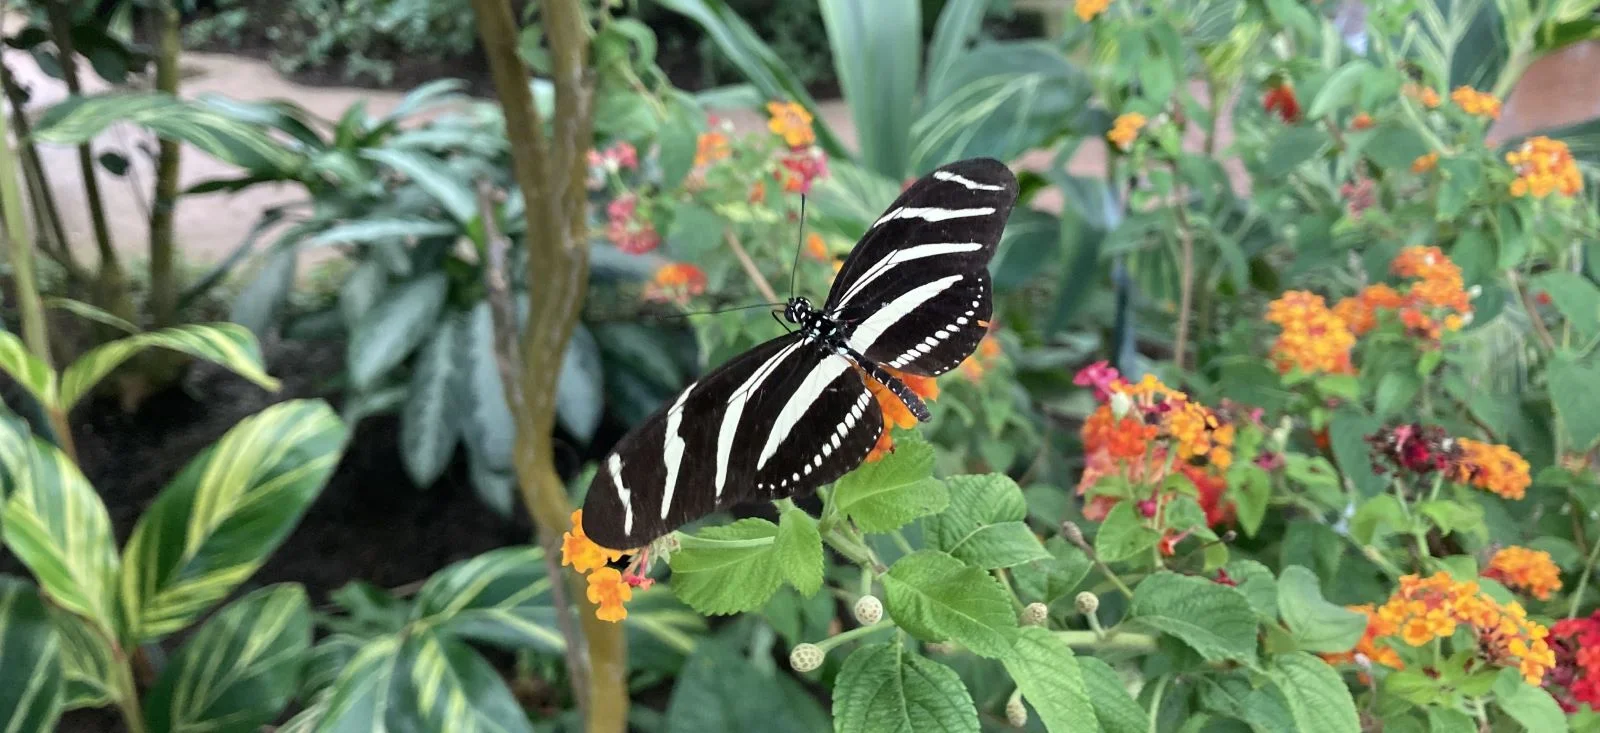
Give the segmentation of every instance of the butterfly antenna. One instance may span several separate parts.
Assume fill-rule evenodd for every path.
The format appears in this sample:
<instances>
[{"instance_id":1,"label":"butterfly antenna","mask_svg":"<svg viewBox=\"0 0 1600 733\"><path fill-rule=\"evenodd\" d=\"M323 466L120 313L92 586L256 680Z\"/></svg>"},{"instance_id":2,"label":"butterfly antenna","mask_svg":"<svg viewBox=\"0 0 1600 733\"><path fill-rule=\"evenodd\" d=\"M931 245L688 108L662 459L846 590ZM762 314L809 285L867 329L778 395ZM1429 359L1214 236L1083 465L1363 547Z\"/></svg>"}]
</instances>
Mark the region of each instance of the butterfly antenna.
<instances>
[{"instance_id":1,"label":"butterfly antenna","mask_svg":"<svg viewBox=\"0 0 1600 733\"><path fill-rule=\"evenodd\" d=\"M806 197L803 193L801 198L799 219L800 223L796 249L791 266L791 286L789 295L791 299L795 297L797 271L799 258L804 245L805 224L806 216Z\"/></svg>"},{"instance_id":2,"label":"butterfly antenna","mask_svg":"<svg viewBox=\"0 0 1600 733\"><path fill-rule=\"evenodd\" d=\"M759 303L747 305L701 311L675 313L658 316L660 320L683 318L694 316L711 315L760 308L772 308L786 305L786 303Z\"/></svg>"}]
</instances>

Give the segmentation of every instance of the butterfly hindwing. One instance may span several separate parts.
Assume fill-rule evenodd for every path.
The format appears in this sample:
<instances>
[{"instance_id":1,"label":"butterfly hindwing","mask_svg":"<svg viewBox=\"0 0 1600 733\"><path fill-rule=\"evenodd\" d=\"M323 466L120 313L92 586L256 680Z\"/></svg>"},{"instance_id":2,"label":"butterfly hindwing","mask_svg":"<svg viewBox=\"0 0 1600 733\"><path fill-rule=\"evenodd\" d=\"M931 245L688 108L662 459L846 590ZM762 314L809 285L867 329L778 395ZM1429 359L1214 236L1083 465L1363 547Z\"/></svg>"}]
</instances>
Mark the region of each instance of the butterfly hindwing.
<instances>
[{"instance_id":1,"label":"butterfly hindwing","mask_svg":"<svg viewBox=\"0 0 1600 733\"><path fill-rule=\"evenodd\" d=\"M1016 178L1004 164L991 159L971 159L943 166L906 189L872 226L841 267L823 310L846 327L851 346L872 360L911 373L932 376L952 369L970 354L986 331L992 307L987 265L993 255L1018 192Z\"/></svg>"},{"instance_id":2,"label":"butterfly hindwing","mask_svg":"<svg viewBox=\"0 0 1600 733\"><path fill-rule=\"evenodd\" d=\"M882 415L850 362L795 333L769 341L741 355L691 385L622 440L601 463L584 503L584 528L589 537L602 546L618 549L636 548L692 520L752 498L773 499L808 493L859 466L882 432Z\"/></svg>"}]
</instances>

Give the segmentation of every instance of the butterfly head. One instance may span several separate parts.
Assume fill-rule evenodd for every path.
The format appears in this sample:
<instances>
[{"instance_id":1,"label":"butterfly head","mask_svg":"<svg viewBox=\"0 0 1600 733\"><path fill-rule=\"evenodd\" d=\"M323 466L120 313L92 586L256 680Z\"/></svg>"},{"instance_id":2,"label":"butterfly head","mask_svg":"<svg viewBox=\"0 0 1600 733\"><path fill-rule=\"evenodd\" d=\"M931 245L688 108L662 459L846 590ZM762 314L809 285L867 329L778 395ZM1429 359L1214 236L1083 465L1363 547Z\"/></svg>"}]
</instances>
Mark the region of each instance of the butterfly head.
<instances>
[{"instance_id":1,"label":"butterfly head","mask_svg":"<svg viewBox=\"0 0 1600 733\"><path fill-rule=\"evenodd\" d=\"M784 318L791 323L802 325L815 318L816 312L809 300L803 297L796 296L789 299L784 312Z\"/></svg>"}]
</instances>

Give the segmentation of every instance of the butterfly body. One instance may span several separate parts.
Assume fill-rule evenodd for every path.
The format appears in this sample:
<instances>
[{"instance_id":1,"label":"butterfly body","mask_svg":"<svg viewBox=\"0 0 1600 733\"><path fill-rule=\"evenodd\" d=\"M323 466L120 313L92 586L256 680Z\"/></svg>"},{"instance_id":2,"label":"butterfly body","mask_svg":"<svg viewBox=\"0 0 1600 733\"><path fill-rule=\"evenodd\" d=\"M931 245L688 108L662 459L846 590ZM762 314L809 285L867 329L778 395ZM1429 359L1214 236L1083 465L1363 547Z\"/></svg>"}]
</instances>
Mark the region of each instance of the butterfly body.
<instances>
[{"instance_id":1,"label":"butterfly body","mask_svg":"<svg viewBox=\"0 0 1600 733\"><path fill-rule=\"evenodd\" d=\"M885 430L883 415L862 375L887 387L922 421L930 418L925 404L888 369L930 378L951 370L970 355L986 332L992 306L987 268L1017 194L1015 176L999 161L976 159L946 165L909 187L871 227L840 269L822 308L799 296L786 303L784 319L798 328L753 348L699 379L622 439L599 467L584 504L584 530L597 544L617 549L636 548L690 521L742 501L783 498L811 492L859 466Z\"/></svg>"}]
</instances>

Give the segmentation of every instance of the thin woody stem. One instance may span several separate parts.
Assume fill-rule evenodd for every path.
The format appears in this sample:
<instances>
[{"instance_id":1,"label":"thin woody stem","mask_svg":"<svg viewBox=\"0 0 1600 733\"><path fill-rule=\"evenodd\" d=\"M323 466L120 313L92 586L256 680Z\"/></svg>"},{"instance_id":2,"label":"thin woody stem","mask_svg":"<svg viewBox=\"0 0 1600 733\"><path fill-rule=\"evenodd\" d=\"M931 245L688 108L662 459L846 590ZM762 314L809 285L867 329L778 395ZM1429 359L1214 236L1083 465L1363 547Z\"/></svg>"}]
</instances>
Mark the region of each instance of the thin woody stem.
<instances>
[{"instance_id":1,"label":"thin woody stem","mask_svg":"<svg viewBox=\"0 0 1600 733\"><path fill-rule=\"evenodd\" d=\"M754 261L742 245L730 227L724 233L726 242L740 264L752 281L758 291L768 302L776 303L781 301L770 284L762 274Z\"/></svg>"}]
</instances>

